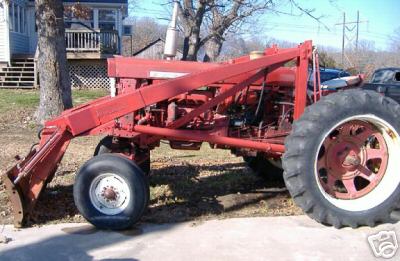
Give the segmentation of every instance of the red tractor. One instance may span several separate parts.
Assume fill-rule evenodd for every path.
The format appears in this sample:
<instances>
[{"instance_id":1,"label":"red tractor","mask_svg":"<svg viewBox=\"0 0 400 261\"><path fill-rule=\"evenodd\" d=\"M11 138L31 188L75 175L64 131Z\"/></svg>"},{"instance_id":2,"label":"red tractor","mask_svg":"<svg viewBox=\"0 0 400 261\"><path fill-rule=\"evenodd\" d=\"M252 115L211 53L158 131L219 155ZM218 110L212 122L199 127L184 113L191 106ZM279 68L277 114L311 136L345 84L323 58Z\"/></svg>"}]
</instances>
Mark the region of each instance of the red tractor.
<instances>
[{"instance_id":1,"label":"red tractor","mask_svg":"<svg viewBox=\"0 0 400 261\"><path fill-rule=\"evenodd\" d=\"M147 177L150 167L150 152L163 140L167 140L173 149L198 150L202 143L209 143L212 148L228 149L248 162L251 167L264 166L266 174L279 175L279 164L283 165L285 183L295 202L311 217L319 222L337 227L348 226L355 227L391 221L400 201L400 161L395 160L400 154L400 106L392 100L373 92L353 89L336 92L320 87L317 55L310 40L295 48L279 49L275 46L261 52L220 63L205 63L167 60L157 61L117 57L108 60L108 73L112 80L111 95L66 111L56 118L47 122L41 132L39 145L33 148L26 157L4 175L5 182L12 204L16 226L21 226L26 218L33 210L40 193L51 180L71 140L76 136L97 135L105 136L96 149L95 156L82 166L76 176L74 187L74 200L79 211L88 221L100 228L123 229L134 225L143 214L149 201L149 187ZM310 71L315 82L311 89L308 85ZM285 67L289 62L295 67ZM308 70L311 64L315 70Z\"/></svg>"}]
</instances>

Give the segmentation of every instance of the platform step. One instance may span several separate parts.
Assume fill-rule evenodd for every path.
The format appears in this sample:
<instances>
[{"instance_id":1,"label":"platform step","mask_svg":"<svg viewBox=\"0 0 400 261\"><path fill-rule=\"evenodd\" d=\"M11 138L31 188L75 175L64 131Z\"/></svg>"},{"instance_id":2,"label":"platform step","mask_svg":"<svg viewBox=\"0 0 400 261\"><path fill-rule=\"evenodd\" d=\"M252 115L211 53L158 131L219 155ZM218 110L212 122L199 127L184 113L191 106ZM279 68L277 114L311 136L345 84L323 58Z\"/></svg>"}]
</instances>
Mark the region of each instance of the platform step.
<instances>
[{"instance_id":1,"label":"platform step","mask_svg":"<svg viewBox=\"0 0 400 261\"><path fill-rule=\"evenodd\" d=\"M30 67L34 68L34 62L29 62L23 61L25 62L18 62L15 61L11 62L12 67L22 67L26 68L26 67L30 68Z\"/></svg>"},{"instance_id":2,"label":"platform step","mask_svg":"<svg viewBox=\"0 0 400 261\"><path fill-rule=\"evenodd\" d=\"M2 86L4 85L0 85L0 89L35 89L34 86L20 86L6 85Z\"/></svg>"},{"instance_id":3,"label":"platform step","mask_svg":"<svg viewBox=\"0 0 400 261\"><path fill-rule=\"evenodd\" d=\"M34 75L34 71L26 71L24 72L20 71L11 71L7 72L0 72L0 76L29 76L33 77Z\"/></svg>"},{"instance_id":4,"label":"platform step","mask_svg":"<svg viewBox=\"0 0 400 261\"><path fill-rule=\"evenodd\" d=\"M18 72L25 71L33 72L34 71L34 67L6 67L2 68L2 70L3 72L18 71Z\"/></svg>"},{"instance_id":5,"label":"platform step","mask_svg":"<svg viewBox=\"0 0 400 261\"><path fill-rule=\"evenodd\" d=\"M20 80L26 79L31 80L31 79L34 80L34 76L16 76L10 75L12 76L0 76L2 79L7 80L17 79Z\"/></svg>"},{"instance_id":6,"label":"platform step","mask_svg":"<svg viewBox=\"0 0 400 261\"><path fill-rule=\"evenodd\" d=\"M28 55L18 55L13 57L11 61L11 66L1 68L0 73L0 88L34 88L35 84L35 66L34 59Z\"/></svg>"},{"instance_id":7,"label":"platform step","mask_svg":"<svg viewBox=\"0 0 400 261\"><path fill-rule=\"evenodd\" d=\"M32 82L26 83L17 82L17 83L4 82L0 82L0 88L19 88L28 89L32 89L34 88L34 84Z\"/></svg>"}]
</instances>

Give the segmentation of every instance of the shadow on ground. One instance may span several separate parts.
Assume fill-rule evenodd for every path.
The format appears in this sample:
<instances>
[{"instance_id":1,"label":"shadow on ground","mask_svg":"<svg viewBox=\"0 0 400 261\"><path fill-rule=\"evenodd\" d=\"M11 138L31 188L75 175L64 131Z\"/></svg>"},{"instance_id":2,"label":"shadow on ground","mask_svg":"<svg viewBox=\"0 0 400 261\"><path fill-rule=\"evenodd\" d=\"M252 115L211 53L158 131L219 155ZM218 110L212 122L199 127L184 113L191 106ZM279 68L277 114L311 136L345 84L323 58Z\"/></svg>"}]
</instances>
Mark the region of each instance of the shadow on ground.
<instances>
[{"instance_id":1,"label":"shadow on ground","mask_svg":"<svg viewBox=\"0 0 400 261\"><path fill-rule=\"evenodd\" d=\"M200 217L227 214L231 212L245 208L250 205L258 203L263 200L268 201L277 196L290 198L288 192L281 188L285 185L281 183L266 183L264 180L248 170L244 163L229 163L220 165L208 165L210 166L189 164L182 166L171 166L153 170L150 177L150 183L151 187L162 187L167 186L171 193L158 194L157 191L152 191L151 204L148 213L143 219L150 222L171 222L193 220ZM278 188L275 192L272 188Z\"/></svg>"},{"instance_id":2,"label":"shadow on ground","mask_svg":"<svg viewBox=\"0 0 400 261\"><path fill-rule=\"evenodd\" d=\"M221 218L235 216L235 212L239 211L237 216L254 216L253 212L242 212L253 205L253 209L265 208L266 210L277 209L282 207L276 199L289 200L290 196L281 183L267 183L248 169L244 163L229 163L220 165L204 165L186 164L182 166L171 166L152 169L149 179L151 188L151 199L149 209L141 221L156 223L172 223L184 221L195 221L212 217ZM147 226L139 223L136 227L122 232L115 232L98 230L90 225L80 225L63 229L65 234L48 238L42 241L24 246L20 246L4 251L0 254L0 260L93 260L93 251L100 248L123 242L131 238L173 228L176 224L166 224L157 226L155 231L142 229ZM30 221L38 224L49 223L59 220L65 220L68 216L73 217L79 214L73 202L72 185L66 186L55 185L47 188L38 202L35 214ZM115 260L138 260L134 258L130 259L112 259ZM134 249L133 253L139 253L141 249ZM59 249L59 251L50 251L53 249Z\"/></svg>"},{"instance_id":3,"label":"shadow on ground","mask_svg":"<svg viewBox=\"0 0 400 261\"><path fill-rule=\"evenodd\" d=\"M79 225L75 227L69 227L61 229L64 233L56 236L52 236L40 241L8 249L0 252L0 260L75 260L83 261L94 260L90 252L105 247L111 247L112 254L113 258L95 259L105 261L107 260L128 261L135 261L139 259L132 258L117 258L120 250L112 248L113 245L118 244L143 234L143 231L139 226L122 232L99 230L90 225ZM154 229L146 232L148 233L162 231L170 228L170 226L159 226ZM140 253L140 245L133 247L133 253Z\"/></svg>"},{"instance_id":4,"label":"shadow on ground","mask_svg":"<svg viewBox=\"0 0 400 261\"><path fill-rule=\"evenodd\" d=\"M243 163L229 163L220 165L200 165L188 164L181 166L170 166L152 169L149 178L151 189L151 198L148 210L141 221L156 223L166 223L187 221L215 217L219 218L241 216L252 216L273 215L267 213L283 207L280 202L292 200L281 182L271 183L266 183L264 179L251 172ZM59 220L75 222L84 221L81 217L76 218L79 214L74 204L72 190L72 185L66 186L55 185L46 189L39 201L34 214L28 224L41 224Z\"/></svg>"}]
</instances>

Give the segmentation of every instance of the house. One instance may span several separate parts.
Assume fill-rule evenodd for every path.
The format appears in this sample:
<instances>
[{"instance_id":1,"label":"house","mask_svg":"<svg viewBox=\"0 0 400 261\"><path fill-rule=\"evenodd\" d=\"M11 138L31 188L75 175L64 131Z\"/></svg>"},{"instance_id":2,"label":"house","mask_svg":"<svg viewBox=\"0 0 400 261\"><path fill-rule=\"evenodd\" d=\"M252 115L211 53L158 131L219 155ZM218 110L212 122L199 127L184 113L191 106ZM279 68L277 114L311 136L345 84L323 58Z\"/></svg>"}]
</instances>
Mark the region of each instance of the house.
<instances>
[{"instance_id":1,"label":"house","mask_svg":"<svg viewBox=\"0 0 400 261\"><path fill-rule=\"evenodd\" d=\"M123 36L123 44L122 55L127 56L133 56L139 58L156 60L160 60L164 58L164 52L165 40L164 40L160 38L156 39L148 44L142 48L138 50L135 49L134 42L133 40L129 38L131 36ZM182 51L178 49L177 52L175 59L179 60L182 59L183 55Z\"/></svg>"},{"instance_id":2,"label":"house","mask_svg":"<svg viewBox=\"0 0 400 261\"><path fill-rule=\"evenodd\" d=\"M74 12L65 12L64 19L66 29L65 36L68 62L70 71L72 87L77 88L93 87L102 88L108 88L109 80L107 76L106 59L121 53L121 41L123 33L123 20L128 14L128 5L127 0L83 0L79 1L69 0L63 0L65 9L68 10L79 5L86 13L86 17L74 17ZM37 29L35 25L35 9L33 0L0 0L0 87L8 87L31 88L35 85L36 72L34 59L37 45Z\"/></svg>"}]
</instances>

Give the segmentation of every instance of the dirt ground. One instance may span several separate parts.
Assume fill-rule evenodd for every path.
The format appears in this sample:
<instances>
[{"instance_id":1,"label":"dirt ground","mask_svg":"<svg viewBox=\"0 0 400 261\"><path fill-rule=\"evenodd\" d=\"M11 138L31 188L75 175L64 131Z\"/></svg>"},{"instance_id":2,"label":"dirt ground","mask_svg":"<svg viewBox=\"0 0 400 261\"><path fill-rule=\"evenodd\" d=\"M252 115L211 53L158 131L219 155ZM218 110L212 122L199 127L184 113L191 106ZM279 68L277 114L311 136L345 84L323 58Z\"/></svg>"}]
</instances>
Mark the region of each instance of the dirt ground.
<instances>
[{"instance_id":1,"label":"dirt ground","mask_svg":"<svg viewBox=\"0 0 400 261\"><path fill-rule=\"evenodd\" d=\"M241 159L231 155L229 151L209 149L208 144L203 144L201 151L178 151L170 149L167 144L163 144L152 152L151 157L150 187L151 198L149 207L141 221L159 223L186 221L200 221L206 219L220 219L230 217L275 216L303 214L301 210L295 206L283 184L269 184L252 172ZM84 137L73 140L64 158L59 167L55 177L41 196L34 214L29 220L29 224L46 224L64 222L80 222L84 220L74 205L72 191L75 174L81 165L91 157L100 137ZM33 118L34 108L29 106L22 109L14 108L0 111L0 162L1 174L15 163L14 156L19 155L23 156L37 140L36 130ZM0 183L0 224L12 223L11 209L2 183Z\"/></svg>"}]
</instances>

